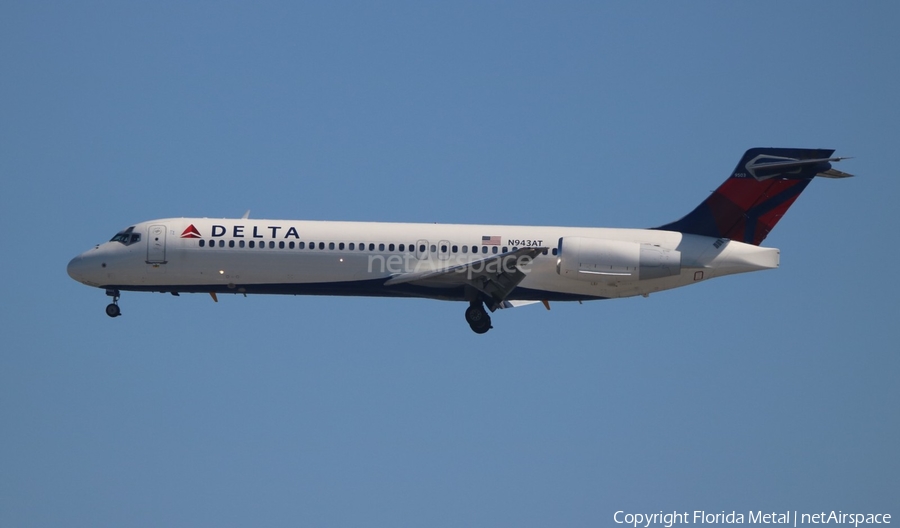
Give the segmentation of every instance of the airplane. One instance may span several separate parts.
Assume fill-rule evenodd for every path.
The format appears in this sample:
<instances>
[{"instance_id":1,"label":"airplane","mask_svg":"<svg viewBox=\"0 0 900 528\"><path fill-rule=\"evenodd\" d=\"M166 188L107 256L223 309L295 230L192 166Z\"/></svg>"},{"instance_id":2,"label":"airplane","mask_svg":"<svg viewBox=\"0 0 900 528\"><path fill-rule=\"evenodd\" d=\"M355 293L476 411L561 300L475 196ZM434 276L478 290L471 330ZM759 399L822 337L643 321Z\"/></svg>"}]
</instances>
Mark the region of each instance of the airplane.
<instances>
[{"instance_id":1,"label":"airplane","mask_svg":"<svg viewBox=\"0 0 900 528\"><path fill-rule=\"evenodd\" d=\"M482 334L493 328L490 314L499 309L541 302L549 310L551 301L581 301L643 296L732 274L778 268L780 250L759 246L814 177L843 178L853 176L832 168L831 164L843 160L827 149L754 148L747 151L727 179L695 209L677 221L647 229L489 225L310 221L249 219L249 212L239 219L169 218L136 223L69 261L67 273L78 282L104 290L112 299L105 313L114 318L122 315L118 302L122 290L171 293L207 293L218 303L218 294L262 294L413 297L466 302L465 319L475 333Z\"/></svg>"}]
</instances>

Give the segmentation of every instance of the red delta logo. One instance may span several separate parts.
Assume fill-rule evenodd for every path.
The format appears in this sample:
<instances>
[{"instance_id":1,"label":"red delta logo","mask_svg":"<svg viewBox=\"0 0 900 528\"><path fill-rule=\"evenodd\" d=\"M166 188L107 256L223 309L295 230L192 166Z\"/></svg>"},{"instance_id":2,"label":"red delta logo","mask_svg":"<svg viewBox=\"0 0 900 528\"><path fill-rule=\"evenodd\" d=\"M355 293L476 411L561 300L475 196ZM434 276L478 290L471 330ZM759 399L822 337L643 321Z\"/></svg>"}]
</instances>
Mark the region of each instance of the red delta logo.
<instances>
[{"instance_id":1,"label":"red delta logo","mask_svg":"<svg viewBox=\"0 0 900 528\"><path fill-rule=\"evenodd\" d=\"M201 235L192 223L184 231L179 238L201 238Z\"/></svg>"}]
</instances>

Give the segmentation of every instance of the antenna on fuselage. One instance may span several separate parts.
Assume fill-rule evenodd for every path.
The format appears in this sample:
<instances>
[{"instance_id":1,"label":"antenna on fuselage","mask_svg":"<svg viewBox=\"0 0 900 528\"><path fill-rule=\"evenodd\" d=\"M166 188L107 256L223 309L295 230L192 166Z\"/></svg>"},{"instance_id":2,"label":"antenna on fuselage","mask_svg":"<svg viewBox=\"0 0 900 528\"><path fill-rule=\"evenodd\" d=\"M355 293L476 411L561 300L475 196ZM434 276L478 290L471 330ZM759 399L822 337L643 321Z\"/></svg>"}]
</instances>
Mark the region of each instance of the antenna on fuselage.
<instances>
[{"instance_id":1,"label":"antenna on fuselage","mask_svg":"<svg viewBox=\"0 0 900 528\"><path fill-rule=\"evenodd\" d=\"M242 217L242 219L248 219L250 214L250 210L247 210Z\"/></svg>"}]
</instances>

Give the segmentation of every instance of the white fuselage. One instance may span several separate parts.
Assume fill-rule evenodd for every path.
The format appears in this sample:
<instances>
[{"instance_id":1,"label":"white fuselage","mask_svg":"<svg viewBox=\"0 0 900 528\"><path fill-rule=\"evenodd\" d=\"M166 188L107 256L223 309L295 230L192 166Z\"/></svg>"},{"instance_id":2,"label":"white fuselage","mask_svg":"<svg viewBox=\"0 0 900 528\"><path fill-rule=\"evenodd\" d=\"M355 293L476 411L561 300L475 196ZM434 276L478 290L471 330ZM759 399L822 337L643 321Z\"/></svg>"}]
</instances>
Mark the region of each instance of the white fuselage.
<instances>
[{"instance_id":1,"label":"white fuselage","mask_svg":"<svg viewBox=\"0 0 900 528\"><path fill-rule=\"evenodd\" d=\"M720 239L662 230L521 226L350 222L238 219L174 218L143 222L74 258L67 267L70 275L81 283L100 288L137 291L402 296L466 300L460 284L420 284L413 281L394 285L384 285L389 278L447 268L524 247L546 248L527 265L519 267L526 275L508 296L508 300L581 300L635 296L670 289L730 274L778 267L779 250ZM585 268L568 275L559 266L559 239L592 240L605 244L630 243L643 252L651 250L680 256L679 267L667 276L644 278L625 267L608 272Z\"/></svg>"}]
</instances>

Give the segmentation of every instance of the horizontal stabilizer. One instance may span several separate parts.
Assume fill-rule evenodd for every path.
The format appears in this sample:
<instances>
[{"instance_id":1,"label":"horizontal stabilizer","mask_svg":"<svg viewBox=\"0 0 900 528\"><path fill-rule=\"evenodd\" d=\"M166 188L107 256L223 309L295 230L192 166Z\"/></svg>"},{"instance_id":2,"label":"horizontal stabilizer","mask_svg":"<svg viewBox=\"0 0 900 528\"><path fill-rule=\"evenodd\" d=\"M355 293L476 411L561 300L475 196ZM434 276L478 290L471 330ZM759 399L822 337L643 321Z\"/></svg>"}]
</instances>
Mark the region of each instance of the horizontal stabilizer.
<instances>
[{"instance_id":1,"label":"horizontal stabilizer","mask_svg":"<svg viewBox=\"0 0 900 528\"><path fill-rule=\"evenodd\" d=\"M831 158L797 159L761 154L751 160L744 166L749 174L758 180L763 180L776 177L788 178L801 175L801 169L811 168L820 169L816 176L824 176L828 178L846 178L852 175L831 168L831 163L851 158ZM829 174L832 170L835 175Z\"/></svg>"},{"instance_id":2,"label":"horizontal stabilizer","mask_svg":"<svg viewBox=\"0 0 900 528\"><path fill-rule=\"evenodd\" d=\"M843 178L854 177L854 175L837 170L832 168L826 171L819 173L817 176L829 178ZM840 158L843 159L848 159L846 158Z\"/></svg>"}]
</instances>

